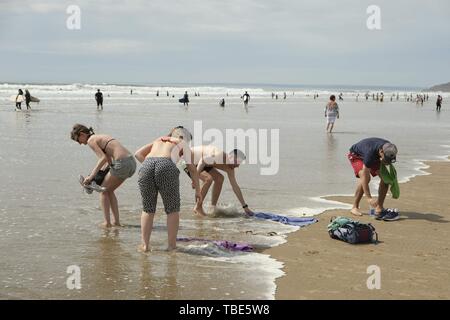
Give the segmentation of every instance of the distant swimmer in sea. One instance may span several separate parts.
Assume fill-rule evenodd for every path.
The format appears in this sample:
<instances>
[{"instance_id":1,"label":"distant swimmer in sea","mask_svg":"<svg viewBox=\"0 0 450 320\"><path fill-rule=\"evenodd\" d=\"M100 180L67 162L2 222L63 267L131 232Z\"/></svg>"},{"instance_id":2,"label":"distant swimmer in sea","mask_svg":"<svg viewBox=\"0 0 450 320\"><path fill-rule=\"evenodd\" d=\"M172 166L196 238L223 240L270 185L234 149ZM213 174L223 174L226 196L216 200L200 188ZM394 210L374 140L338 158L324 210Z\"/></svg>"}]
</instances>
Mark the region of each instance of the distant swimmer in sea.
<instances>
[{"instance_id":1,"label":"distant swimmer in sea","mask_svg":"<svg viewBox=\"0 0 450 320\"><path fill-rule=\"evenodd\" d=\"M355 197L351 213L358 216L362 216L359 206L361 200L364 194L370 207L375 209L375 213L377 218L389 221L398 220L398 213L394 212L386 212L383 206L388 189L388 185L380 178L378 193L378 199L373 199L370 190L369 183L371 178L379 175L381 165L389 165L396 162L397 148L394 144L384 139L378 138L368 138L360 141L352 146L349 151L348 158L352 166L355 176L359 179L355 193Z\"/></svg>"},{"instance_id":2,"label":"distant swimmer in sea","mask_svg":"<svg viewBox=\"0 0 450 320\"><path fill-rule=\"evenodd\" d=\"M136 162L132 154L117 140L108 135L102 134L95 134L93 129L80 124L75 124L72 129L70 138L80 144L87 145L94 151L98 158L96 165L85 179L83 184L88 185L93 181L100 170L106 170L109 166L109 170L100 186L107 188L105 192L100 193L100 201L104 216L104 222L102 226L108 228L114 226L120 226L118 201L114 192L126 179L131 177L135 173L136 167ZM112 224L110 215L111 211L113 215Z\"/></svg>"},{"instance_id":3,"label":"distant swimmer in sea","mask_svg":"<svg viewBox=\"0 0 450 320\"><path fill-rule=\"evenodd\" d=\"M17 110L21 110L21 104L23 100L23 93L22 89L18 89L18 93L15 100L15 106Z\"/></svg>"},{"instance_id":4,"label":"distant swimmer in sea","mask_svg":"<svg viewBox=\"0 0 450 320\"><path fill-rule=\"evenodd\" d=\"M219 103L220 107L225 107L225 100L223 97Z\"/></svg>"},{"instance_id":5,"label":"distant swimmer in sea","mask_svg":"<svg viewBox=\"0 0 450 320\"><path fill-rule=\"evenodd\" d=\"M103 95L99 88L97 92L95 95L95 99L97 103L97 110L100 110L100 107L102 111L103 109Z\"/></svg>"},{"instance_id":6,"label":"distant swimmer in sea","mask_svg":"<svg viewBox=\"0 0 450 320\"><path fill-rule=\"evenodd\" d=\"M191 148L193 155L193 164L196 166L199 177L203 182L201 190L201 195L203 200L197 203L194 209L194 213L204 216L203 202L211 186L213 187L211 203L213 210L217 204L222 188L224 180L224 176L219 172L221 171L226 173L232 189L243 208L246 215L253 215L253 212L249 208L245 201L235 176L235 171L246 158L245 154L236 148L227 154L213 145L207 145L205 146L196 146ZM190 173L185 170L186 172L191 178Z\"/></svg>"},{"instance_id":7,"label":"distant swimmer in sea","mask_svg":"<svg viewBox=\"0 0 450 320\"><path fill-rule=\"evenodd\" d=\"M26 89L25 92L25 99L27 110L30 110L31 108L30 104L31 100L31 95L28 89Z\"/></svg>"},{"instance_id":8,"label":"distant swimmer in sea","mask_svg":"<svg viewBox=\"0 0 450 320\"><path fill-rule=\"evenodd\" d=\"M244 106L247 106L250 99L250 96L246 90L244 94L242 97L242 98L244 102Z\"/></svg>"},{"instance_id":9,"label":"distant swimmer in sea","mask_svg":"<svg viewBox=\"0 0 450 320\"><path fill-rule=\"evenodd\" d=\"M339 109L338 105L335 100L336 99L335 95L330 95L330 100L325 107L325 116L327 119L327 126L326 128L327 132L331 133L333 129L336 118L340 119L339 118Z\"/></svg>"},{"instance_id":10,"label":"distant swimmer in sea","mask_svg":"<svg viewBox=\"0 0 450 320\"><path fill-rule=\"evenodd\" d=\"M168 250L172 250L176 248L176 240L179 226L180 196L179 170L175 164L183 159L192 178L195 191L195 202L198 203L202 201L198 175L192 159L193 155L190 151L188 144L192 137L188 130L180 126L171 130L169 134L158 138L151 143L140 148L135 154L136 159L143 164L138 173L138 183L141 195L143 209L141 215L141 235L142 243L140 247L141 251L146 252L150 250L149 245L157 203L158 193L160 194L163 201L165 212L167 216Z\"/></svg>"}]
</instances>

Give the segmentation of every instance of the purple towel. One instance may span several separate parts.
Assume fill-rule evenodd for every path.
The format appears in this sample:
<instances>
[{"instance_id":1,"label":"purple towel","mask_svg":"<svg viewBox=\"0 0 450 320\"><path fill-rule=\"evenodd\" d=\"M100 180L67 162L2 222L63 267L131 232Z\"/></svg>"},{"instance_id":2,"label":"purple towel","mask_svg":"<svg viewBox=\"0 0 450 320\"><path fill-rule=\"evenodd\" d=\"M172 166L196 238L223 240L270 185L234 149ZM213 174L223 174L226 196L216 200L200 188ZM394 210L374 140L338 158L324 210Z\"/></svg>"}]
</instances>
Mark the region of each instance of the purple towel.
<instances>
[{"instance_id":1,"label":"purple towel","mask_svg":"<svg viewBox=\"0 0 450 320\"><path fill-rule=\"evenodd\" d=\"M250 245L245 243L236 243L225 240L213 240L198 238L184 237L180 237L176 239L178 240L176 241L182 241L187 242L192 241L211 242L218 246L229 250L236 251L241 251L246 252L254 250L252 249L254 248Z\"/></svg>"}]
</instances>

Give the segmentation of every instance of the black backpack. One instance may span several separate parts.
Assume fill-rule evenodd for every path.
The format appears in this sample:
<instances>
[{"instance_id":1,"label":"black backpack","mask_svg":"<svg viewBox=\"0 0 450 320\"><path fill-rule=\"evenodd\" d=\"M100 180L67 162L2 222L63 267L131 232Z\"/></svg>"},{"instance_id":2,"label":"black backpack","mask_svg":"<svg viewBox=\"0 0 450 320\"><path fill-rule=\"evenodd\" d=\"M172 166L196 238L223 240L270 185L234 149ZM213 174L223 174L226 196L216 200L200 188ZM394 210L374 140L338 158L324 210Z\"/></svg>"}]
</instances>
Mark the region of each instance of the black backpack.
<instances>
[{"instance_id":1,"label":"black backpack","mask_svg":"<svg viewBox=\"0 0 450 320\"><path fill-rule=\"evenodd\" d=\"M378 243L378 235L371 223L366 224L358 222L348 218L342 217L338 217L330 220L330 224L328 226L328 230L330 237L334 239L338 239L352 244L361 243Z\"/></svg>"}]
</instances>

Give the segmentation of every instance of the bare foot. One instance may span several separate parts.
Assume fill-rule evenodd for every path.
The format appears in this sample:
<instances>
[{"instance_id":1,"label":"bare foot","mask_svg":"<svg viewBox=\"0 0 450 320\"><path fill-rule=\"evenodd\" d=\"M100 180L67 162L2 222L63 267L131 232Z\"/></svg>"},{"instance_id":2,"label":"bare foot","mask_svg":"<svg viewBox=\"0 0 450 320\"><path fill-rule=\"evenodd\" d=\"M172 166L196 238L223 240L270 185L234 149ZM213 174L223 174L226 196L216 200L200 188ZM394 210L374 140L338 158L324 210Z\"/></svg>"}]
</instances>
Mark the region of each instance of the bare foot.
<instances>
[{"instance_id":1,"label":"bare foot","mask_svg":"<svg viewBox=\"0 0 450 320\"><path fill-rule=\"evenodd\" d=\"M352 208L350 212L354 215L359 216L361 216L364 215L360 212L358 208Z\"/></svg>"},{"instance_id":2,"label":"bare foot","mask_svg":"<svg viewBox=\"0 0 450 320\"><path fill-rule=\"evenodd\" d=\"M112 227L111 223L103 222L104 223L100 223L99 226L99 227L104 228L110 228Z\"/></svg>"},{"instance_id":3,"label":"bare foot","mask_svg":"<svg viewBox=\"0 0 450 320\"><path fill-rule=\"evenodd\" d=\"M143 245L145 244L140 244L137 249L138 251L139 252L146 253L151 251L148 246Z\"/></svg>"},{"instance_id":4,"label":"bare foot","mask_svg":"<svg viewBox=\"0 0 450 320\"><path fill-rule=\"evenodd\" d=\"M114 222L112 225L115 227L123 227L123 225L119 222Z\"/></svg>"},{"instance_id":5,"label":"bare foot","mask_svg":"<svg viewBox=\"0 0 450 320\"><path fill-rule=\"evenodd\" d=\"M169 246L167 249L168 252L172 252L176 250L178 248L176 246L174 247Z\"/></svg>"},{"instance_id":6,"label":"bare foot","mask_svg":"<svg viewBox=\"0 0 450 320\"><path fill-rule=\"evenodd\" d=\"M195 214L202 217L206 217L206 213L204 211L202 207L198 207L196 206L193 210L194 214Z\"/></svg>"}]
</instances>

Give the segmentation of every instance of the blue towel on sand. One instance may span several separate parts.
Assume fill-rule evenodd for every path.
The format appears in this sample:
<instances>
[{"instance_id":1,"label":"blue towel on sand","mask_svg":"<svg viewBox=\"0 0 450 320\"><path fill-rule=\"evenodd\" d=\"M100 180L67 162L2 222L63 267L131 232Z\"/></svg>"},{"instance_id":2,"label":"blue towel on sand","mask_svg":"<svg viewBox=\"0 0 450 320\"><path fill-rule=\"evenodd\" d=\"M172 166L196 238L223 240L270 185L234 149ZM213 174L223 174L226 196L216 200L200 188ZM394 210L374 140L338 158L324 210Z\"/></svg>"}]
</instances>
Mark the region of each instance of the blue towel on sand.
<instances>
[{"instance_id":1,"label":"blue towel on sand","mask_svg":"<svg viewBox=\"0 0 450 320\"><path fill-rule=\"evenodd\" d=\"M259 213L255 213L254 217L261 219L265 219L285 224L297 226L302 227L318 222L318 220L314 218L306 217L288 217L275 214L271 213L267 213L257 212Z\"/></svg>"}]
</instances>

